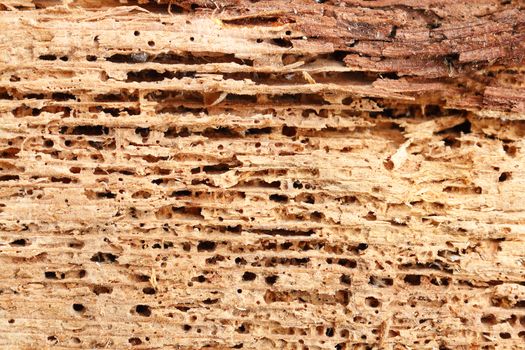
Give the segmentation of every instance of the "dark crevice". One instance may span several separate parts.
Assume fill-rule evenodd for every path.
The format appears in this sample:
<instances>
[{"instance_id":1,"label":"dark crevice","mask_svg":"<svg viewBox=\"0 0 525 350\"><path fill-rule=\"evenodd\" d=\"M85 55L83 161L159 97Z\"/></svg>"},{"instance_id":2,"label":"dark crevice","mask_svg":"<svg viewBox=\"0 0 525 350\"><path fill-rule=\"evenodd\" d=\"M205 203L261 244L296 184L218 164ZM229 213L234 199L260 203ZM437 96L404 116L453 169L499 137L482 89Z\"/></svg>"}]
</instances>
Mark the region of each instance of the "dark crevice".
<instances>
[{"instance_id":1,"label":"dark crevice","mask_svg":"<svg viewBox=\"0 0 525 350\"><path fill-rule=\"evenodd\" d=\"M313 229L306 231L295 230L281 229L252 229L251 232L259 234L274 236L292 237L297 236L307 236L307 237L311 236L315 234L315 232Z\"/></svg>"},{"instance_id":2,"label":"dark crevice","mask_svg":"<svg viewBox=\"0 0 525 350\"><path fill-rule=\"evenodd\" d=\"M99 252L92 256L90 260L94 262L103 263L113 263L117 262L118 258L119 257L111 253L107 253Z\"/></svg>"}]
</instances>

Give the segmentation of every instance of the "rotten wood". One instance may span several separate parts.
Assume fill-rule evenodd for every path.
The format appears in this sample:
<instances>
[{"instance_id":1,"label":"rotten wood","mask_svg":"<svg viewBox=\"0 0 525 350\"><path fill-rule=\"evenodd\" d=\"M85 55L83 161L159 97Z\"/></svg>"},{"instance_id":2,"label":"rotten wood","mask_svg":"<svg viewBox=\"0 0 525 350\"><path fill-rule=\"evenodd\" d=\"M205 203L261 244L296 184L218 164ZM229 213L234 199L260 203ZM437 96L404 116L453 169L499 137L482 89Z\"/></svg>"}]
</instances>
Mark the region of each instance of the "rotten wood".
<instances>
[{"instance_id":1,"label":"rotten wood","mask_svg":"<svg viewBox=\"0 0 525 350\"><path fill-rule=\"evenodd\" d=\"M375 1L117 0L0 0L0 347L11 349L55 348L292 349L522 349L525 343L525 143L525 9L521 1L379 0Z\"/></svg>"}]
</instances>

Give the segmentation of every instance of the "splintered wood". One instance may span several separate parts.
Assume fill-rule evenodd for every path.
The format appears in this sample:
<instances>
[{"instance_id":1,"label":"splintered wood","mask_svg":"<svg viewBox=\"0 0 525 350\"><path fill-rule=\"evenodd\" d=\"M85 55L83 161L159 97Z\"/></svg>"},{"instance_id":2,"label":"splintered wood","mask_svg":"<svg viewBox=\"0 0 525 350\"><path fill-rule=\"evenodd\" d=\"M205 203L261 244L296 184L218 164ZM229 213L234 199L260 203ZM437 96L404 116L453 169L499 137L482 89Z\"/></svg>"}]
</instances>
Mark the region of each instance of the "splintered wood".
<instances>
[{"instance_id":1,"label":"splintered wood","mask_svg":"<svg viewBox=\"0 0 525 350\"><path fill-rule=\"evenodd\" d=\"M525 6L520 0L497 1L395 0L272 0L137 0L0 0L0 349L83 348L148 349L525 349Z\"/></svg>"}]
</instances>

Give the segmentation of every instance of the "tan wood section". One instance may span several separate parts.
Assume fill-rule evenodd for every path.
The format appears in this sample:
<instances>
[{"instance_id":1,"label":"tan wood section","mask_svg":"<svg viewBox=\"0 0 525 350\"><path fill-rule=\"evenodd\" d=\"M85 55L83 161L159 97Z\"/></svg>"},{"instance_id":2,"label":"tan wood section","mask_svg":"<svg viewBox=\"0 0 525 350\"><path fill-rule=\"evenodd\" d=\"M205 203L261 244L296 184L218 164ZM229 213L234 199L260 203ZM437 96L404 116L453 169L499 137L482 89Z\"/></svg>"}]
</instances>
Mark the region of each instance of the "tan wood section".
<instances>
[{"instance_id":1,"label":"tan wood section","mask_svg":"<svg viewBox=\"0 0 525 350\"><path fill-rule=\"evenodd\" d=\"M390 349L525 349L525 4L521 1L365 0L137 0L0 0L0 349L8 349Z\"/></svg>"}]
</instances>

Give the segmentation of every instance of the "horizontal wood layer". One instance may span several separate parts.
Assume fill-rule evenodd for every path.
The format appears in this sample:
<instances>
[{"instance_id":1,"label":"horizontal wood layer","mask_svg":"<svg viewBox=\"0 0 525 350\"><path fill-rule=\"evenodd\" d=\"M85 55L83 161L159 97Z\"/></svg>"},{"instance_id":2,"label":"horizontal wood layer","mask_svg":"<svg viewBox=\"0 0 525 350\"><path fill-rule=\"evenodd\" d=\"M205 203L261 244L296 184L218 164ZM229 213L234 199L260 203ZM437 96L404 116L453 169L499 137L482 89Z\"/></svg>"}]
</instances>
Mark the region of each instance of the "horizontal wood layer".
<instances>
[{"instance_id":1,"label":"horizontal wood layer","mask_svg":"<svg viewBox=\"0 0 525 350\"><path fill-rule=\"evenodd\" d=\"M519 349L525 347L525 172L523 151L525 130L525 11L521 2L484 0L466 3L447 1L179 1L3 0L0 9L0 348L52 348L291 349Z\"/></svg>"}]
</instances>

